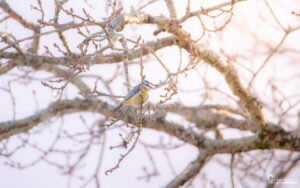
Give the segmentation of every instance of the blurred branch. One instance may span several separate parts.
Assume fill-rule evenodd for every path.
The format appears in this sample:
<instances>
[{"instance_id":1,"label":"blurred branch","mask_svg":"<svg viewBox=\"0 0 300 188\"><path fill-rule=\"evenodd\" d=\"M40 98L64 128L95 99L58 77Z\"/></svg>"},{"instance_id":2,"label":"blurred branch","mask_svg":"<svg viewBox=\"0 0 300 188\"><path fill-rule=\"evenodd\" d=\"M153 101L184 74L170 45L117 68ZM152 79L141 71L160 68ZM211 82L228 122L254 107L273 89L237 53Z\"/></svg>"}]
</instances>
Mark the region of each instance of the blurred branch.
<instances>
[{"instance_id":1,"label":"blurred branch","mask_svg":"<svg viewBox=\"0 0 300 188\"><path fill-rule=\"evenodd\" d=\"M37 52L39 45L40 38L39 36L40 32L40 28L39 26L29 22L26 20L12 9L6 2L7 1L3 0L0 2L0 6L10 17L11 18L23 25L24 27L29 29L33 31L35 36L33 39L32 45L30 51L33 52Z\"/></svg>"},{"instance_id":2,"label":"blurred branch","mask_svg":"<svg viewBox=\"0 0 300 188\"><path fill-rule=\"evenodd\" d=\"M111 53L107 55L94 54L90 54L84 57L80 58L79 54L75 56L80 59L72 59L64 57L54 57L32 54L34 53L23 53L23 55L19 53L11 52L0 52L0 58L18 60L23 60L24 56L26 57L31 64L35 66L39 66L44 63L67 65L71 63L75 60L82 62L82 64L106 64L122 62L125 57L125 53ZM142 55L146 55L152 52L152 51L156 51L163 48L174 45L176 43L175 38L171 37L167 37L165 38L159 39L155 41L151 41L144 44L142 48L133 49L128 51L128 60L132 60L138 58Z\"/></svg>"},{"instance_id":3,"label":"blurred branch","mask_svg":"<svg viewBox=\"0 0 300 188\"><path fill-rule=\"evenodd\" d=\"M253 95L245 89L241 82L237 72L231 64L222 60L219 56L212 51L203 46L198 44L191 39L190 35L177 24L170 24L170 21L166 21L165 18L161 19L152 17L152 19L149 18L152 22L157 24L160 28L164 29L168 32L173 34L179 42L179 46L185 49L192 55L195 57L203 60L210 65L218 70L224 77L227 83L234 94L240 99L242 103L250 113L251 117L259 130L261 130L265 124L264 119L261 108L261 105Z\"/></svg>"},{"instance_id":4,"label":"blurred branch","mask_svg":"<svg viewBox=\"0 0 300 188\"><path fill-rule=\"evenodd\" d=\"M288 166L280 171L275 175L274 176L277 180L281 180L283 179L284 181L285 176L286 178L288 174L294 169L298 167L298 164L300 160L300 155L299 155L289 163L285 166ZM273 182L275 183L268 183L266 186L266 188L271 188L275 187L277 182Z\"/></svg>"},{"instance_id":5,"label":"blurred branch","mask_svg":"<svg viewBox=\"0 0 300 188\"><path fill-rule=\"evenodd\" d=\"M192 17L197 16L201 14L206 14L210 12L215 11L227 6L232 6L238 3L245 1L248 1L246 0L230 0L230 1L223 3L207 8L203 9L203 8L199 10L195 11L192 11L188 10L184 16L185 17L183 17L179 19L179 23L181 23Z\"/></svg>"},{"instance_id":6,"label":"blurred branch","mask_svg":"<svg viewBox=\"0 0 300 188\"><path fill-rule=\"evenodd\" d=\"M239 139L215 140L206 137L192 128L185 128L178 124L166 121L162 117L157 114L154 114L148 118L144 117L143 120L143 127L152 129L164 132L181 140L202 149L206 149L210 154L217 153L232 153L248 151L256 149L281 149L295 151L300 151L300 138L299 134L295 134L292 132L288 132L284 130L279 126L267 125L265 127L263 139L259 137L255 136L246 137ZM106 103L99 100L86 100L76 99L74 100L62 100L52 104L47 108L34 115L19 120L0 123L0 141L14 135L27 131L46 120L53 117L70 113L85 111L100 113L107 117L121 118L124 122L136 124L134 114L128 114L124 111L120 111L116 113L112 112L114 107Z\"/></svg>"},{"instance_id":7,"label":"blurred branch","mask_svg":"<svg viewBox=\"0 0 300 188\"><path fill-rule=\"evenodd\" d=\"M165 0L165 2L169 11L170 15L171 20L172 19L176 19L177 15L176 10L174 5L173 0Z\"/></svg>"},{"instance_id":8,"label":"blurred branch","mask_svg":"<svg viewBox=\"0 0 300 188\"><path fill-rule=\"evenodd\" d=\"M194 161L190 162L186 168L170 182L164 187L171 188L176 188L182 186L189 181L191 181L192 178L195 177L206 163L209 155L204 151L206 150L199 150L199 152L198 156Z\"/></svg>"}]
</instances>

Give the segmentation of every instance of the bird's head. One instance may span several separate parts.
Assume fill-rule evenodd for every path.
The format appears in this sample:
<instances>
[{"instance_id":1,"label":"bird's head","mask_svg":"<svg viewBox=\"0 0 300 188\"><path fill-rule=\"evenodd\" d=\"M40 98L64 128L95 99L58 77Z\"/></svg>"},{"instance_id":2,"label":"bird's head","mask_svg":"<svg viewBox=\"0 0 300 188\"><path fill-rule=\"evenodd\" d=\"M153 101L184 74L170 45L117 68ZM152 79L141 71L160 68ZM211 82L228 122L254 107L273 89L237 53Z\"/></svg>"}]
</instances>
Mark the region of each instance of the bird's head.
<instances>
[{"instance_id":1,"label":"bird's head","mask_svg":"<svg viewBox=\"0 0 300 188\"><path fill-rule=\"evenodd\" d=\"M147 89L148 90L153 89L154 88L152 83L146 80L143 80L143 87Z\"/></svg>"}]
</instances>

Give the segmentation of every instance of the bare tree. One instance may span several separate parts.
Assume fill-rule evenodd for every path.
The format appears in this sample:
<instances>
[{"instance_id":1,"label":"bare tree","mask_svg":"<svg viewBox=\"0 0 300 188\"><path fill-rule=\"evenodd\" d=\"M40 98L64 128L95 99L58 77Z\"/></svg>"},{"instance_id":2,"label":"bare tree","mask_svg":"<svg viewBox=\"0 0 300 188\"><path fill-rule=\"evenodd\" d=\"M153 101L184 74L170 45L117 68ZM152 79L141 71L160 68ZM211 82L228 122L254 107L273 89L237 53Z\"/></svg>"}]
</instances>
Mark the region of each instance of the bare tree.
<instances>
[{"instance_id":1,"label":"bare tree","mask_svg":"<svg viewBox=\"0 0 300 188\"><path fill-rule=\"evenodd\" d=\"M281 186L280 181L290 177L290 173L299 167L300 136L299 132L300 124L299 64L300 12L296 2L288 1L283 2L266 0L236 0L219 2L167 0L136 1L132 2L109 0L102 2L85 1L80 3L67 0L54 0L50 6L50 1L37 0L30 5L33 17L18 11L17 6L8 1L2 0L0 4L1 12L0 86L1 91L0 108L0 154L2 163L13 168L22 169L31 167L42 162L55 167L70 179L79 179L81 187L93 186L100 187L101 181L107 177L101 170L110 175L123 168L122 163L135 155L134 151L140 146L149 158L144 163L151 163L151 167L142 167L143 171L137 181L147 182L159 177L164 167L159 167L156 155L161 151L173 176L163 187L196 186L207 186L220 187L207 171L214 162L226 170L230 177L224 187L248 187L254 184L268 187ZM152 101L136 108L125 106L116 112L112 111L130 88L145 79L150 80L155 87ZM198 153L180 173L172 161L176 156L168 154L188 145L193 147ZM103 166L103 157L112 153L120 157L106 170ZM30 160L19 160L23 152L31 152ZM89 172L81 177L81 171L84 165L90 165ZM32 91L31 95L24 96L25 87ZM143 134L150 134L157 139L149 140ZM112 142L108 137L114 137L116 142ZM90 160L90 156L96 156L96 160ZM52 143L42 144L50 139Z\"/></svg>"}]
</instances>

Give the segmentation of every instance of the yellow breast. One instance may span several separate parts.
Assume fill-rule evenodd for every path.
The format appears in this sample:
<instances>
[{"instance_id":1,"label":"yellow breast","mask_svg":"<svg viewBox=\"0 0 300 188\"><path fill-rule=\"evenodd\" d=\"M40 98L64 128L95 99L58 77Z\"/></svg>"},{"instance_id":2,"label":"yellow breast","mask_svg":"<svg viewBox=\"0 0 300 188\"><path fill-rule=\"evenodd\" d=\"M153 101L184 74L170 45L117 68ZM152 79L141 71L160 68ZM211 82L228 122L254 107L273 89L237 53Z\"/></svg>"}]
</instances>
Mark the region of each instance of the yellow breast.
<instances>
[{"instance_id":1,"label":"yellow breast","mask_svg":"<svg viewBox=\"0 0 300 188\"><path fill-rule=\"evenodd\" d=\"M143 101L143 103L147 101L149 96L148 95L148 90L144 88L142 89L142 93L140 92L135 95L129 99L123 102L127 105L136 106L137 106L141 104Z\"/></svg>"}]
</instances>

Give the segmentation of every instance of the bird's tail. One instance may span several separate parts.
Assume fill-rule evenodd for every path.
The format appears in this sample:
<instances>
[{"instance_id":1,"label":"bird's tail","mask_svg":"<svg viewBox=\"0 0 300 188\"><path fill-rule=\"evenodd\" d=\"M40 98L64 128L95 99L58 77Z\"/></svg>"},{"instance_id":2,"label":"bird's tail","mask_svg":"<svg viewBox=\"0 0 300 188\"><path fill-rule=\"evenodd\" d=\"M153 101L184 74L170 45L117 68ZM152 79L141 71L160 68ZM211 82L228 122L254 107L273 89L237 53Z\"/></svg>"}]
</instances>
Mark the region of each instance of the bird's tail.
<instances>
[{"instance_id":1,"label":"bird's tail","mask_svg":"<svg viewBox=\"0 0 300 188\"><path fill-rule=\"evenodd\" d=\"M123 105L123 103L121 103L112 111L114 112L120 109Z\"/></svg>"}]
</instances>

